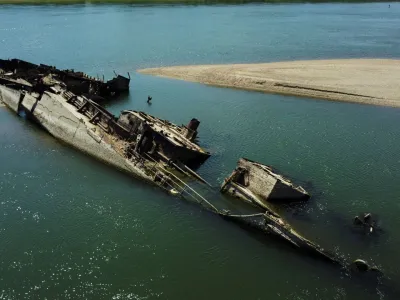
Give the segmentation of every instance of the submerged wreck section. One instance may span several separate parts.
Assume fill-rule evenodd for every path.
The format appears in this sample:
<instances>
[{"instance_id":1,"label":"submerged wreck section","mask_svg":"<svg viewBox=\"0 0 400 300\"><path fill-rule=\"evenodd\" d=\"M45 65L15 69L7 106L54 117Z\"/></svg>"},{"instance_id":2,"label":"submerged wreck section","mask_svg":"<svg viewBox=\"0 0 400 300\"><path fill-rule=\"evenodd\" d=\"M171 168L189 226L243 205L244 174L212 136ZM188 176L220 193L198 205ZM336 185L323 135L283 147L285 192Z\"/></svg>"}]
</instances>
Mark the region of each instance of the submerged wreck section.
<instances>
[{"instance_id":1,"label":"submerged wreck section","mask_svg":"<svg viewBox=\"0 0 400 300\"><path fill-rule=\"evenodd\" d=\"M243 158L238 161L236 168L229 177L225 179L221 187L221 192L226 193L242 200L246 203L254 205L263 209L264 213L249 215L245 216L226 213L225 217L235 221L245 222L260 230L273 235L297 248L317 256L335 263L340 263L333 254L326 251L321 247L305 238L291 227L284 219L274 212L268 201L274 201L280 203L290 201L307 200L310 196L302 187L294 186L291 181L274 172L271 167Z\"/></svg>"},{"instance_id":2,"label":"submerged wreck section","mask_svg":"<svg viewBox=\"0 0 400 300\"><path fill-rule=\"evenodd\" d=\"M66 89L61 85L54 85L50 91L37 92L39 88L33 85L16 85L14 79L2 79L0 86L0 98L10 109L19 114L23 113L30 119L37 123L56 138L94 157L130 174L154 184L174 195L190 198L216 212L218 210L180 178L177 173L201 178L186 163L200 163L209 157L209 153L185 137L179 126L143 113L130 111L128 115L141 116L141 122L136 121L137 128L129 127L122 121L126 119L126 110L118 118L101 106L85 96L79 96ZM159 133L158 123L164 124ZM176 139L180 139L181 143L177 144ZM175 153L173 149L181 150ZM164 149L172 149L170 152ZM174 137L170 137L174 132Z\"/></svg>"},{"instance_id":3,"label":"submerged wreck section","mask_svg":"<svg viewBox=\"0 0 400 300\"><path fill-rule=\"evenodd\" d=\"M68 70L60 70L53 66L49 66L44 64L39 65L17 59L4 60L0 59L0 75L5 79L23 80L33 85L40 85L47 90L52 86L56 84L64 84L68 90L78 95L83 95L97 101L104 100L104 97L116 96L129 91L130 77L129 72L127 77L122 76L115 73L115 77L113 79L106 81L103 79L92 77L82 72L66 69Z\"/></svg>"},{"instance_id":4,"label":"submerged wreck section","mask_svg":"<svg viewBox=\"0 0 400 300\"><path fill-rule=\"evenodd\" d=\"M342 264L340 260L334 254L327 251L323 248L307 239L292 228L287 222L274 212L272 210L268 210L264 213L248 215L237 215L227 212L222 216L229 220L250 226L255 229L262 232L273 236L303 252L307 253L313 256L330 262L336 264Z\"/></svg>"},{"instance_id":5,"label":"submerged wreck section","mask_svg":"<svg viewBox=\"0 0 400 300\"><path fill-rule=\"evenodd\" d=\"M296 186L288 179L278 174L270 167L250 160L242 157L238 162L236 168L229 177L227 177L221 187L221 192L230 194L249 202L264 209L268 209L268 201L279 203L293 201L301 201L308 200L311 196L300 186Z\"/></svg>"},{"instance_id":6,"label":"submerged wreck section","mask_svg":"<svg viewBox=\"0 0 400 300\"><path fill-rule=\"evenodd\" d=\"M136 139L138 142L133 150L141 152L146 151L150 152L151 154L172 162L180 162L191 167L197 167L210 157L210 153L204 150L193 142L193 137L197 133L197 129L200 122L195 119L192 119L188 126L178 126L167 121L163 120L142 112L127 110L122 112L118 119L118 124L126 129L129 133L130 139ZM192 127L193 120L196 120L196 128Z\"/></svg>"}]
</instances>

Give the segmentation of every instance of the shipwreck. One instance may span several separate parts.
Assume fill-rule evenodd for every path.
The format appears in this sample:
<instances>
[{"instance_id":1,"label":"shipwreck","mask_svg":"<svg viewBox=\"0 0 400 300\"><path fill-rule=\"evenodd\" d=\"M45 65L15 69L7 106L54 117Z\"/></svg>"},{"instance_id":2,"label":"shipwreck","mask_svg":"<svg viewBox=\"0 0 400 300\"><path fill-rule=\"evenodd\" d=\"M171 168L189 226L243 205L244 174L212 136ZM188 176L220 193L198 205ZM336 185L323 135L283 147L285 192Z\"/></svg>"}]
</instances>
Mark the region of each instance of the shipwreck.
<instances>
[{"instance_id":1,"label":"shipwreck","mask_svg":"<svg viewBox=\"0 0 400 300\"><path fill-rule=\"evenodd\" d=\"M52 67L34 65L18 60L10 61L0 61L0 100L15 113L35 122L57 139L122 171L161 188L172 195L190 200L224 219L235 222L262 233L274 236L288 244L325 260L341 265L343 264L337 257L305 238L297 232L282 218L269 207L269 201L307 200L310 196L304 189L293 185L290 181L274 172L270 167L245 159L239 161L238 167L224 183L221 190L226 193L239 198L260 208L262 212L254 214L235 213L216 206L204 197L189 184L187 178L210 185L194 170L209 158L211 154L200 146L197 142L200 121L193 117L187 125L179 126L170 122L142 112L131 110L123 110L119 116L115 116L84 93L69 82L72 72L62 71L62 75ZM124 89L124 84L117 88L109 83L110 89ZM7 64L13 65L14 71L9 72L10 68ZM90 89L94 80L88 80ZM80 79L85 75L78 74Z\"/></svg>"},{"instance_id":2,"label":"shipwreck","mask_svg":"<svg viewBox=\"0 0 400 300\"><path fill-rule=\"evenodd\" d=\"M115 73L115 77L110 80L106 81L103 79L92 77L82 72L71 69L61 70L53 66L42 64L36 64L18 59L14 59L4 60L0 59L0 75L9 79L19 80L23 79L30 84L35 85L50 86L55 83L64 84L68 90L78 95L83 95L96 101L105 100L105 97L117 96L121 94L129 91L130 77L129 72L127 77Z\"/></svg>"},{"instance_id":3,"label":"shipwreck","mask_svg":"<svg viewBox=\"0 0 400 300\"><path fill-rule=\"evenodd\" d=\"M276 173L272 167L255 162L245 158L241 158L237 163L237 167L230 176L225 179L221 187L221 192L230 194L243 200L265 209L269 208L268 202L276 202L278 203L296 201L304 201L309 199L310 195L300 186L296 186L288 179L283 176Z\"/></svg>"},{"instance_id":4,"label":"shipwreck","mask_svg":"<svg viewBox=\"0 0 400 300\"><path fill-rule=\"evenodd\" d=\"M278 174L270 167L250 160L245 158L241 158L232 174L225 179L221 187L221 192L253 205L261 209L262 213L250 215L246 216L249 222L257 222L262 225L264 231L277 237L295 247L304 251L311 252L315 255L335 263L339 263L333 254L328 252L318 245L308 240L295 230L280 216L272 208L271 203L284 203L290 201L307 200L311 197L302 187L296 186L288 179ZM236 216L227 215L234 219Z\"/></svg>"},{"instance_id":5,"label":"shipwreck","mask_svg":"<svg viewBox=\"0 0 400 300\"><path fill-rule=\"evenodd\" d=\"M121 114L116 122L130 133L127 135L130 140L137 139L137 144L132 145L130 149L132 153L136 152L143 153L147 152L151 155L155 155L159 158L163 158L165 160L184 164L191 167L197 167L210 157L210 153L203 149L194 142L194 139L197 135L197 130L200 123L196 118L192 119L187 126L178 126L165 120L160 119L145 113L129 110L121 111Z\"/></svg>"},{"instance_id":6,"label":"shipwreck","mask_svg":"<svg viewBox=\"0 0 400 300\"><path fill-rule=\"evenodd\" d=\"M134 176L158 185L172 194L177 195L185 194L204 201L200 195L187 185L175 174L180 172L189 175L200 177L187 165L199 165L211 155L192 141L191 137L197 134L198 122L194 125L180 126L171 123L140 112L124 111L120 116L116 117L99 104L84 96L79 96L66 89L64 85L53 84L47 92L20 79L9 79L2 76L0 80L0 100L16 113L26 115L29 119L33 120L56 138L90 155Z\"/></svg>"}]
</instances>

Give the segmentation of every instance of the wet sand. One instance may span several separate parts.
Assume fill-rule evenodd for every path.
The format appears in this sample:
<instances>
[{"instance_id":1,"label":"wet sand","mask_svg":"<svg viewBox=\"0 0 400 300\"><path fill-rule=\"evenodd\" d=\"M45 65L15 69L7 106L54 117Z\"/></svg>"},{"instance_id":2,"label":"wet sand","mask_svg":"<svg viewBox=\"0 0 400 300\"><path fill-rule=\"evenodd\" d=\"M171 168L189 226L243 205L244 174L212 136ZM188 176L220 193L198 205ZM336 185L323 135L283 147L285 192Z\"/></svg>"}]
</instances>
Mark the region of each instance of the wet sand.
<instances>
[{"instance_id":1,"label":"wet sand","mask_svg":"<svg viewBox=\"0 0 400 300\"><path fill-rule=\"evenodd\" d=\"M344 59L342 60L327 60L299 61L253 64L207 65L180 66L145 69L138 70L139 73L197 82L210 85L265 92L325 99L337 101L351 102L387 106L400 107L400 60L380 59Z\"/></svg>"}]
</instances>

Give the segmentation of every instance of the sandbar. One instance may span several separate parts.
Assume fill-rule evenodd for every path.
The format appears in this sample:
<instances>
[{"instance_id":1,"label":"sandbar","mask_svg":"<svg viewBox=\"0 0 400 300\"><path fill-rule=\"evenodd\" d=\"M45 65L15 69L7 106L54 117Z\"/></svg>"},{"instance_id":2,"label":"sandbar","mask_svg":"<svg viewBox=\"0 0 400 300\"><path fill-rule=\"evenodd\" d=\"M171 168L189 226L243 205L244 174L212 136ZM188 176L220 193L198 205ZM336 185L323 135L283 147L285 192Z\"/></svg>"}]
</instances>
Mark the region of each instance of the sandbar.
<instances>
[{"instance_id":1,"label":"sandbar","mask_svg":"<svg viewBox=\"0 0 400 300\"><path fill-rule=\"evenodd\" d=\"M400 107L400 60L388 59L341 59L339 60L327 60L293 61L252 64L201 65L163 67L137 70L139 73L171 78L217 86L265 92L316 98L339 101L397 107Z\"/></svg>"}]
</instances>

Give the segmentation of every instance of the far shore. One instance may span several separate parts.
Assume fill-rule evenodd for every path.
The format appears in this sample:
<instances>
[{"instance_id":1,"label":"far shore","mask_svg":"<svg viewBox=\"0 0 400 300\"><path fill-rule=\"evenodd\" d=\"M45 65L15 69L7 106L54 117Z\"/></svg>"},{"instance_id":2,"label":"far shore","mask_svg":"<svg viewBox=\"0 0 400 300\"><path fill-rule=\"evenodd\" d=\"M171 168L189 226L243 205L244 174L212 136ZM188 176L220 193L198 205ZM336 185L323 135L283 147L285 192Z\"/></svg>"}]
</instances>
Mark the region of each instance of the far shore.
<instances>
[{"instance_id":1,"label":"far shore","mask_svg":"<svg viewBox=\"0 0 400 300\"><path fill-rule=\"evenodd\" d=\"M379 3L379 0L371 0L369 1L361 0L307 0L251 0L203 0L0 0L0 5L43 5L50 4L54 5L59 4L59 5L76 4L126 4L155 5L159 4L164 5L172 4L185 5L201 5L224 4L245 4L258 3L281 4L319 3ZM388 2L396 2L396 0L389 0Z\"/></svg>"},{"instance_id":2,"label":"far shore","mask_svg":"<svg viewBox=\"0 0 400 300\"><path fill-rule=\"evenodd\" d=\"M139 73L183 80L217 86L272 93L324 99L336 101L350 102L395 107L400 107L400 60L384 59L341 59L336 60L291 61L284 62L253 64L207 65L179 66L144 69L138 70Z\"/></svg>"}]
</instances>

